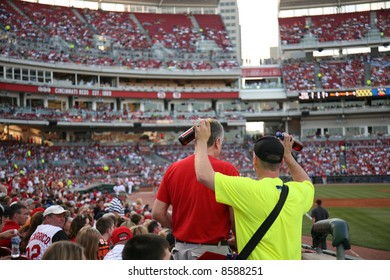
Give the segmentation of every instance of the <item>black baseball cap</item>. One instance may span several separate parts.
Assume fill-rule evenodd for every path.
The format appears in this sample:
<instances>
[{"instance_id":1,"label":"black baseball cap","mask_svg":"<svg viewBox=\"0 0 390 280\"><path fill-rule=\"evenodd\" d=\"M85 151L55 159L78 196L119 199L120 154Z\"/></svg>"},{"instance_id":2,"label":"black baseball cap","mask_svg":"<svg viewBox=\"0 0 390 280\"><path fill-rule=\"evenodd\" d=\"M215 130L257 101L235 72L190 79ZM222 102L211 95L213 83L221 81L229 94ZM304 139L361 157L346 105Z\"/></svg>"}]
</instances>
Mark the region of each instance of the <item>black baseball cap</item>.
<instances>
[{"instance_id":1,"label":"black baseball cap","mask_svg":"<svg viewBox=\"0 0 390 280\"><path fill-rule=\"evenodd\" d=\"M257 157L266 162L273 163L278 163L282 162L283 157L284 153L284 148L282 144L279 140L279 139L274 136L269 135L259 138L256 142L254 147L254 151Z\"/></svg>"}]
</instances>

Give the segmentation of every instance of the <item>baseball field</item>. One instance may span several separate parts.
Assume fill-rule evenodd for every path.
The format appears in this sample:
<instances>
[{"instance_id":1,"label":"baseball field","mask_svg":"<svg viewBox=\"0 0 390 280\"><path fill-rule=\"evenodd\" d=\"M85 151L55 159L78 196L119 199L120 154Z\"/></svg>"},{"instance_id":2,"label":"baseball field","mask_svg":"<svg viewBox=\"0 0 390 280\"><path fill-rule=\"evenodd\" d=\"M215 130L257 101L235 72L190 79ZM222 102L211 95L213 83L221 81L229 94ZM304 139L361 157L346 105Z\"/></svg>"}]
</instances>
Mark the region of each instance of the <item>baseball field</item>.
<instances>
[{"instance_id":1,"label":"baseball field","mask_svg":"<svg viewBox=\"0 0 390 280\"><path fill-rule=\"evenodd\" d=\"M322 206L328 210L331 218L340 218L347 222L349 228L350 238L353 245L361 246L376 249L390 251L390 184L331 184L327 185L316 185L315 199L322 199ZM303 235L310 236L311 223L310 219L304 217L303 224ZM327 239L332 239L329 235Z\"/></svg>"}]
</instances>

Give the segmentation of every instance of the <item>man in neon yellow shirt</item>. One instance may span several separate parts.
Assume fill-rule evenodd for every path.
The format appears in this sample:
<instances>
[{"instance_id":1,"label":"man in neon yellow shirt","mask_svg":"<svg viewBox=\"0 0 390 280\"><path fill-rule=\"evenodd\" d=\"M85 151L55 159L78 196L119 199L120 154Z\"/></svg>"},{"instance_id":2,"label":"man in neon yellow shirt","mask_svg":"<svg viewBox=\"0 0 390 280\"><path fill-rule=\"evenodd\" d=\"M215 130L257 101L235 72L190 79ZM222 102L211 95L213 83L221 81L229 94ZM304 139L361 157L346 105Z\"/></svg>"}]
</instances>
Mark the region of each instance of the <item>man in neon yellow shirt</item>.
<instances>
[{"instance_id":1,"label":"man in neon yellow shirt","mask_svg":"<svg viewBox=\"0 0 390 280\"><path fill-rule=\"evenodd\" d=\"M234 210L238 251L240 252L273 209L279 198L283 182L279 177L281 164L283 159L289 169L293 181L285 183L289 188L289 193L286 201L278 217L248 258L254 260L301 260L302 223L303 215L312 207L314 196L314 187L308 175L295 160L292 154L293 137L284 133L284 141L272 136L261 137L255 144L253 154L253 162L258 180L242 177L226 176L213 170L207 156L207 141L210 136L210 125L209 120L200 119L196 131L195 168L198 181L214 191L218 202L232 206Z\"/></svg>"}]
</instances>

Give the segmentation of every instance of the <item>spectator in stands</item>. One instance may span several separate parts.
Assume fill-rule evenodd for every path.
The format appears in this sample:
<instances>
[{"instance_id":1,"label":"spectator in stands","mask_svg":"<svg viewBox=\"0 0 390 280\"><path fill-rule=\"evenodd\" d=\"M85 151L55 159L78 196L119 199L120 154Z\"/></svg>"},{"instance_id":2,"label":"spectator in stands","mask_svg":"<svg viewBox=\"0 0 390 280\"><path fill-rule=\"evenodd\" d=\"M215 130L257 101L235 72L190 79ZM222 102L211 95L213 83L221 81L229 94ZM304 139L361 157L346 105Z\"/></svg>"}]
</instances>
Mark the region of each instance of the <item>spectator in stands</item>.
<instances>
[{"instance_id":1,"label":"spectator in stands","mask_svg":"<svg viewBox=\"0 0 390 280\"><path fill-rule=\"evenodd\" d=\"M169 244L167 240L163 237L158 235L147 233L149 234L144 234L135 236L126 242L122 252L122 259L125 260L171 260L171 255L169 251Z\"/></svg>"},{"instance_id":2,"label":"spectator in stands","mask_svg":"<svg viewBox=\"0 0 390 280\"><path fill-rule=\"evenodd\" d=\"M312 224L313 224L319 221L324 220L329 218L329 214L327 210L323 207L322 206L322 202L321 198L316 200L317 207L312 210L311 214L312 220ZM317 233L312 230L314 229L311 230L312 240L312 247L318 249L318 251L327 249L326 239L327 235L327 233Z\"/></svg>"},{"instance_id":3,"label":"spectator in stands","mask_svg":"<svg viewBox=\"0 0 390 280\"><path fill-rule=\"evenodd\" d=\"M120 226L118 224L118 222L119 224L118 219L114 213L113 213L110 212L105 214L101 217L107 217L111 219L112 219L112 220L114 223L114 227Z\"/></svg>"},{"instance_id":4,"label":"spectator in stands","mask_svg":"<svg viewBox=\"0 0 390 280\"><path fill-rule=\"evenodd\" d=\"M137 225L135 226L134 226L130 228L132 232L133 236L139 235L142 234L147 234L148 232L147 228L143 225Z\"/></svg>"},{"instance_id":5,"label":"spectator in stands","mask_svg":"<svg viewBox=\"0 0 390 280\"><path fill-rule=\"evenodd\" d=\"M32 234L34 233L38 226L42 224L44 219L43 215L43 211L37 211L30 219L30 221L28 225L24 227L20 231L22 235L20 246L20 249L21 253L25 254L27 245Z\"/></svg>"},{"instance_id":6,"label":"spectator in stands","mask_svg":"<svg viewBox=\"0 0 390 280\"><path fill-rule=\"evenodd\" d=\"M45 210L43 214L43 223L37 227L37 228L31 236L26 248L26 252L27 256L31 259L41 259L45 251L51 244L61 240L69 240L63 228L64 224L65 224L67 215L69 215L69 211L64 209L61 205L52 205ZM45 240L41 240L41 236L46 236Z\"/></svg>"},{"instance_id":7,"label":"spectator in stands","mask_svg":"<svg viewBox=\"0 0 390 280\"><path fill-rule=\"evenodd\" d=\"M114 247L110 250L104 258L104 260L122 260L122 252L125 245L128 240L130 240L133 236L131 231L128 227L120 226L115 229L112 233L112 242Z\"/></svg>"},{"instance_id":8,"label":"spectator in stands","mask_svg":"<svg viewBox=\"0 0 390 280\"><path fill-rule=\"evenodd\" d=\"M144 207L142 198L137 198L134 206L134 211L135 209L136 213L141 214L143 210Z\"/></svg>"},{"instance_id":9,"label":"spectator in stands","mask_svg":"<svg viewBox=\"0 0 390 280\"><path fill-rule=\"evenodd\" d=\"M89 260L98 260L99 242L101 236L100 232L95 228L91 227L90 225L86 225L79 231L76 237L76 243L80 244L84 249L86 259Z\"/></svg>"},{"instance_id":10,"label":"spectator in stands","mask_svg":"<svg viewBox=\"0 0 390 280\"><path fill-rule=\"evenodd\" d=\"M149 222L147 226L148 232L149 233L158 234L162 229L161 224L155 220L153 220Z\"/></svg>"},{"instance_id":11,"label":"spectator in stands","mask_svg":"<svg viewBox=\"0 0 390 280\"><path fill-rule=\"evenodd\" d=\"M65 240L61 241L59 241L54 243L49 246L45 252L42 257L42 260L86 260L85 254L84 253L84 249L80 244L73 242Z\"/></svg>"},{"instance_id":12,"label":"spectator in stands","mask_svg":"<svg viewBox=\"0 0 390 280\"><path fill-rule=\"evenodd\" d=\"M109 212L114 213L117 217L118 219L120 216L124 216L124 211L125 209L124 204L126 201L128 196L126 191L119 191L118 195L112 199L112 200L108 209Z\"/></svg>"},{"instance_id":13,"label":"spectator in stands","mask_svg":"<svg viewBox=\"0 0 390 280\"><path fill-rule=\"evenodd\" d=\"M98 216L99 215L103 215L105 213L104 200L102 199L98 199L96 204L94 208L93 207L94 219L97 220Z\"/></svg>"},{"instance_id":14,"label":"spectator in stands","mask_svg":"<svg viewBox=\"0 0 390 280\"><path fill-rule=\"evenodd\" d=\"M99 245L98 258L100 260L104 259L104 258L109 251L110 249L110 242L112 234L115 228L114 221L108 217L102 217L97 220L96 225L96 229L100 232L101 236L99 241Z\"/></svg>"},{"instance_id":15,"label":"spectator in stands","mask_svg":"<svg viewBox=\"0 0 390 280\"><path fill-rule=\"evenodd\" d=\"M171 229L168 229L166 228L159 231L158 235L159 235L165 238L168 242L170 246L169 251L171 252L175 245L175 243L176 241Z\"/></svg>"},{"instance_id":16,"label":"spectator in stands","mask_svg":"<svg viewBox=\"0 0 390 280\"><path fill-rule=\"evenodd\" d=\"M82 228L87 225L90 224L88 216L83 214L84 215L76 215L76 217L74 217L71 223L69 231L69 237L68 235L69 240L74 241L75 241L76 237L78 233L81 229Z\"/></svg>"},{"instance_id":17,"label":"spectator in stands","mask_svg":"<svg viewBox=\"0 0 390 280\"><path fill-rule=\"evenodd\" d=\"M130 219L134 224L135 225L140 225L138 224L142 223L143 218L142 215L141 215L137 213L133 213L130 218Z\"/></svg>"},{"instance_id":18,"label":"spectator in stands","mask_svg":"<svg viewBox=\"0 0 390 280\"><path fill-rule=\"evenodd\" d=\"M215 199L219 202L231 205L234 209L236 223L238 252L242 250L247 243L275 206L280 196L280 190L284 183L279 177L281 164L283 160L288 167L294 181L286 183L289 193L286 201L277 219L272 225L269 232L263 238L250 255L248 259L278 259L285 260L290 259L301 260L301 252L302 217L310 208L313 202L314 188L309 176L296 161L292 154L293 137L285 132L283 141L273 136L266 136L259 139L255 144L253 152L253 163L258 180L244 177L229 176L214 171L207 154L207 144L211 135L210 122L203 118L195 128L196 132L195 167L197 179L215 193Z\"/></svg>"},{"instance_id":19,"label":"spectator in stands","mask_svg":"<svg viewBox=\"0 0 390 280\"><path fill-rule=\"evenodd\" d=\"M0 239L6 239L10 238L18 233L16 231L15 229L11 229L4 231L2 231L4 224L4 219L5 209L4 209L3 205L0 204Z\"/></svg>"},{"instance_id":20,"label":"spectator in stands","mask_svg":"<svg viewBox=\"0 0 390 280\"><path fill-rule=\"evenodd\" d=\"M11 212L9 218L5 223L3 227L2 232L4 232L10 230L19 230L21 226L23 226L26 222L28 220L29 216L28 210L26 206L19 202L16 202L10 205ZM0 240L0 246L2 247L6 247L11 248L11 238L4 238Z\"/></svg>"},{"instance_id":21,"label":"spectator in stands","mask_svg":"<svg viewBox=\"0 0 390 280\"><path fill-rule=\"evenodd\" d=\"M229 234L233 227L233 222L231 209L226 205L216 202L213 193L197 181L194 166L195 155L190 155L184 159L174 163L168 168L161 182L152 211L153 219L157 220L166 228L171 228L174 236L176 237L176 247L172 250L174 259L195 259L201 255L205 250L227 255L230 251L227 242ZM211 131L211 136L207 143L207 154L211 162L214 169L227 175L238 176L239 174L238 170L231 164L218 159L221 153L224 136L224 129L220 122L213 120L210 121ZM172 204L172 213L167 210Z\"/></svg>"}]
</instances>

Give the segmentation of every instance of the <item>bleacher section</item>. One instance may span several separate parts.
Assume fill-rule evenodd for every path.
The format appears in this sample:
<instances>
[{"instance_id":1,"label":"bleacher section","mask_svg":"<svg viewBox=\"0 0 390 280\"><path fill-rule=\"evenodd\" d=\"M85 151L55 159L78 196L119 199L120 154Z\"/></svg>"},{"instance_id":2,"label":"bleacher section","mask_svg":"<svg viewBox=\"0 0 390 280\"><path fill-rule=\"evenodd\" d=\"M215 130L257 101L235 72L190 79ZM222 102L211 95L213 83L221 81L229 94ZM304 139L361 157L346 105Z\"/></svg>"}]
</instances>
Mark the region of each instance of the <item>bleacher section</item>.
<instances>
[{"instance_id":1,"label":"bleacher section","mask_svg":"<svg viewBox=\"0 0 390 280\"><path fill-rule=\"evenodd\" d=\"M237 69L239 65L237 59L234 55L230 40L220 16L216 15L160 14L144 13L113 12L56 6L18 1L4 1L0 4L1 11L4 16L0 17L1 34L4 34L0 43L2 47L2 57L40 61L47 63L73 63L85 65L125 66L131 69L175 69L186 70ZM206 41L214 44L217 48L212 48L213 53L203 47Z\"/></svg>"},{"instance_id":2,"label":"bleacher section","mask_svg":"<svg viewBox=\"0 0 390 280\"><path fill-rule=\"evenodd\" d=\"M334 90L345 89L349 90L354 89L363 88L367 86L386 86L390 84L389 78L390 68L390 57L388 53L384 53L377 57L372 57L366 54L358 55L342 56L337 60L332 57L323 57L319 62L315 60L311 62L307 61L295 60L283 62L282 71L286 90L291 92L298 91L308 91L316 89ZM366 84L368 79L371 84Z\"/></svg>"},{"instance_id":3,"label":"bleacher section","mask_svg":"<svg viewBox=\"0 0 390 280\"><path fill-rule=\"evenodd\" d=\"M378 29L381 32L383 32L382 36L386 37L390 36L389 26L390 18L390 10L378 10L376 11L371 11L357 12L334 14L316 15L300 17L280 18L278 19L279 25L279 29L282 45L289 45L301 43L303 38L306 37L314 38L319 42L335 42L361 40L365 38L370 30Z\"/></svg>"}]
</instances>

